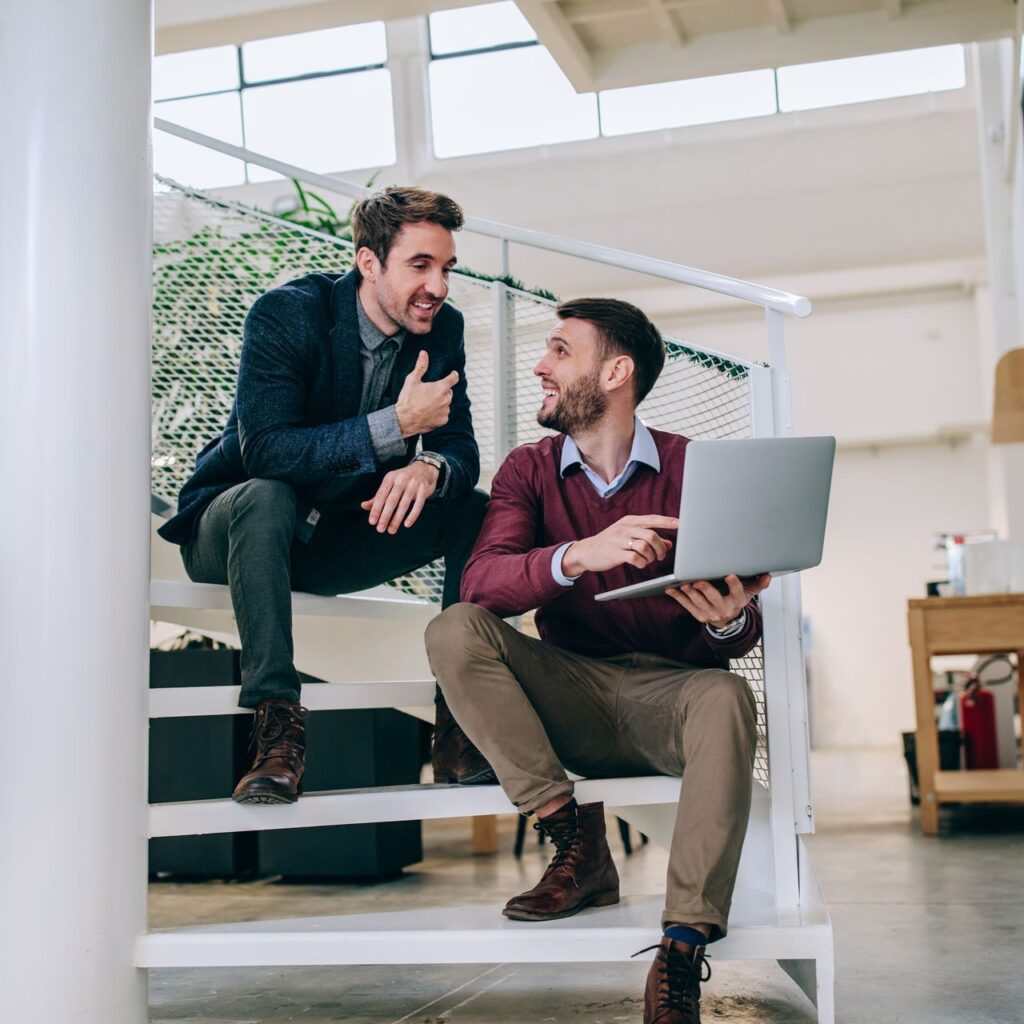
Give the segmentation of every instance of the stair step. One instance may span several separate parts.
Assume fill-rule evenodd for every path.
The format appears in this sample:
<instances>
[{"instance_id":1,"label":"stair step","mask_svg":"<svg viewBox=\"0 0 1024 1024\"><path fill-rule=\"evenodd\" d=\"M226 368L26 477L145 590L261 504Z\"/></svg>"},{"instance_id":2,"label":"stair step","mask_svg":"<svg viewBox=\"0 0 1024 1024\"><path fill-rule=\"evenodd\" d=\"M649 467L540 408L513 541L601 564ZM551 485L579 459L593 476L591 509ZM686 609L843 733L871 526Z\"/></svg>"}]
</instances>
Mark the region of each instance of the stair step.
<instances>
[{"instance_id":1,"label":"stair step","mask_svg":"<svg viewBox=\"0 0 1024 1024\"><path fill-rule=\"evenodd\" d=\"M433 707L435 682L431 679L387 682L307 683L302 687L301 702L310 711L376 708L406 708ZM239 707L237 703L240 688L236 686L211 686L207 687L165 687L151 689L149 693L149 718L183 717L236 714L251 714L251 709Z\"/></svg>"},{"instance_id":2,"label":"stair step","mask_svg":"<svg viewBox=\"0 0 1024 1024\"><path fill-rule=\"evenodd\" d=\"M511 921L502 916L500 905L451 906L395 912L194 926L144 933L136 942L136 966L149 968L395 964L511 963L628 961L631 954L658 941L663 897L627 897L617 906L587 910L567 919L535 923ZM728 937L714 946L715 959L810 959L831 954L831 928L826 911L819 906L790 910L777 909L765 893L737 888L734 898Z\"/></svg>"},{"instance_id":3,"label":"stair step","mask_svg":"<svg viewBox=\"0 0 1024 1024\"><path fill-rule=\"evenodd\" d=\"M292 594L292 615L306 616L405 619L420 619L426 622L438 613L439 607L431 602L401 595L395 588L374 588L374 590L357 594L326 597L296 592ZM228 586L183 581L153 579L150 588L151 618L161 620L161 610L187 609L221 611L233 611Z\"/></svg>"},{"instance_id":4,"label":"stair step","mask_svg":"<svg viewBox=\"0 0 1024 1024\"><path fill-rule=\"evenodd\" d=\"M516 812L500 786L409 785L305 794L293 805L243 805L227 799L151 804L149 811L149 836L154 837L257 831L350 824L465 817ZM674 803L678 800L680 779L663 776L633 778L584 780L576 783L576 796L580 803L602 800L609 807Z\"/></svg>"}]
</instances>

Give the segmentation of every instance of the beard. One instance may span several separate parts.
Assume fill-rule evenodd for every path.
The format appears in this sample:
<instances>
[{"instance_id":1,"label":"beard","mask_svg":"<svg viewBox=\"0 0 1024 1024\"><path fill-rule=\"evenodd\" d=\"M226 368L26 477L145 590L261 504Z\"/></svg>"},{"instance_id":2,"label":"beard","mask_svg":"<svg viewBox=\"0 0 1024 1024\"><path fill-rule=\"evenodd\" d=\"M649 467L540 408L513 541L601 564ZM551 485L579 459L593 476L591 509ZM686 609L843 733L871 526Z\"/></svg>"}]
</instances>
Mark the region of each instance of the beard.
<instances>
[{"instance_id":1,"label":"beard","mask_svg":"<svg viewBox=\"0 0 1024 1024\"><path fill-rule=\"evenodd\" d=\"M600 386L600 368L588 375L580 378L561 392L553 408L547 411L542 407L537 414L537 421L540 426L572 436L593 426L603 417L607 409L607 398Z\"/></svg>"},{"instance_id":2,"label":"beard","mask_svg":"<svg viewBox=\"0 0 1024 1024\"><path fill-rule=\"evenodd\" d=\"M394 325L396 330L402 329L412 334L425 334L432 329L433 319L437 312L439 307L435 308L429 319L421 319L414 316L410 308L410 302L415 300L408 300L401 298L392 290L383 274L378 284L376 299L379 308Z\"/></svg>"}]
</instances>

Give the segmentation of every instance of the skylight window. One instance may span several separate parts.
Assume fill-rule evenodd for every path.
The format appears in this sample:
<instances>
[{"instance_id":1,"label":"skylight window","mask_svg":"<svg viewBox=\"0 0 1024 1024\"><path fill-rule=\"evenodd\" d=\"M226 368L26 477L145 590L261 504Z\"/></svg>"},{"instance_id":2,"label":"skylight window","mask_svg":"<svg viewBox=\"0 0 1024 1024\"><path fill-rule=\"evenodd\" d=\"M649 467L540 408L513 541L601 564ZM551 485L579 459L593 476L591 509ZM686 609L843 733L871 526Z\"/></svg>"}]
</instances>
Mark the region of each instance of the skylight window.
<instances>
[{"instance_id":1,"label":"skylight window","mask_svg":"<svg viewBox=\"0 0 1024 1024\"><path fill-rule=\"evenodd\" d=\"M537 36L514 2L501 2L457 9L430 14L429 20L431 51L434 57L537 41Z\"/></svg>"},{"instance_id":2,"label":"skylight window","mask_svg":"<svg viewBox=\"0 0 1024 1024\"><path fill-rule=\"evenodd\" d=\"M963 88L966 83L964 48L960 44L940 47L888 53L779 68L777 73L779 108L782 113Z\"/></svg>"}]
</instances>

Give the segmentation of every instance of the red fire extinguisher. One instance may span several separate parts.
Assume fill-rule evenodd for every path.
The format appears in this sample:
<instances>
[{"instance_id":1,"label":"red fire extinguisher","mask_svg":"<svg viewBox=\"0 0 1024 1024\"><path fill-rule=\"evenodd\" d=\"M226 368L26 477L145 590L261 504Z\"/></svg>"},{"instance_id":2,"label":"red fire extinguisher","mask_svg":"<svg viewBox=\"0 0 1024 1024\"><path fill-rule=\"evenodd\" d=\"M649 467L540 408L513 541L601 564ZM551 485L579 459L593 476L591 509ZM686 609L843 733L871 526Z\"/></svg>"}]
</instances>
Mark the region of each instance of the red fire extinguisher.
<instances>
[{"instance_id":1,"label":"red fire extinguisher","mask_svg":"<svg viewBox=\"0 0 1024 1024\"><path fill-rule=\"evenodd\" d=\"M966 769L993 769L998 767L995 700L993 694L975 679L970 680L960 698L960 717Z\"/></svg>"}]
</instances>

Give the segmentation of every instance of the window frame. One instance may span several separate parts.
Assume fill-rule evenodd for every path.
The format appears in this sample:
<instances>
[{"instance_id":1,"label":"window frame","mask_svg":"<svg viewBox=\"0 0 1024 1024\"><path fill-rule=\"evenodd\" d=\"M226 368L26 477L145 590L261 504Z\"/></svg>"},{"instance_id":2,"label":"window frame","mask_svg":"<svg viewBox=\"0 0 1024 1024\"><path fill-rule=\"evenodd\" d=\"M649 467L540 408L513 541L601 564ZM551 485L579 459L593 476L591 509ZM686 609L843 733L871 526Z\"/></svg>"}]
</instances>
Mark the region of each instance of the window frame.
<instances>
[{"instance_id":1,"label":"window frame","mask_svg":"<svg viewBox=\"0 0 1024 1024\"><path fill-rule=\"evenodd\" d=\"M360 66L323 71L308 72L297 75L251 81L246 80L242 48L244 44L236 44L234 48L238 74L238 86L181 95L163 97L153 102L154 115L159 116L159 108L161 104L237 93L240 126L241 148L247 148L245 109L242 97L245 91L266 87L367 72L377 70L389 70L389 52L383 61ZM249 161L243 161L243 180L240 184L247 185L257 183L250 180ZM392 98L392 116L393 126L398 126Z\"/></svg>"}]
</instances>

